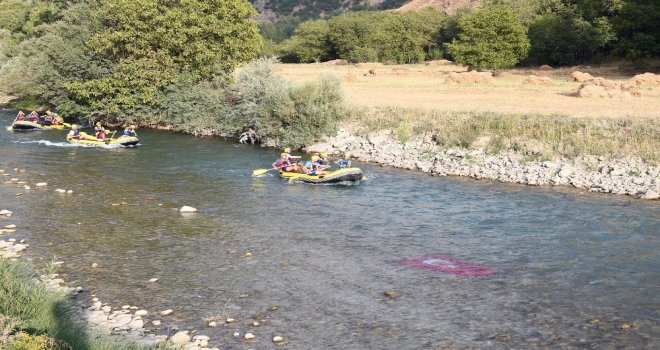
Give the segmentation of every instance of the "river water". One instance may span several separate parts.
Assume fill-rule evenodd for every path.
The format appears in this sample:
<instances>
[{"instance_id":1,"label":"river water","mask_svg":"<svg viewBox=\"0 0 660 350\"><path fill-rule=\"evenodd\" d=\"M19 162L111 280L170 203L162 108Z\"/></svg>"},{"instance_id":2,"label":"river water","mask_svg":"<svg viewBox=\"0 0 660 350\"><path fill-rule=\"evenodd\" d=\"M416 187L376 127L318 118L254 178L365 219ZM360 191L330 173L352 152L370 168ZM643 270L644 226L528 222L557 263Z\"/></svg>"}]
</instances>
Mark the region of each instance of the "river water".
<instances>
[{"instance_id":1,"label":"river water","mask_svg":"<svg viewBox=\"0 0 660 350\"><path fill-rule=\"evenodd\" d=\"M148 320L161 319L164 325L151 328L163 335L176 329L195 330L212 338L211 345L226 349L273 349L272 336L284 335L290 349L560 348L660 348L660 204L620 196L592 194L566 188L533 187L422 174L359 164L370 180L355 186L318 186L282 182L277 176L251 177L252 169L268 167L279 152L216 138L199 138L165 132L138 130L142 145L135 149L104 149L66 145L64 131L12 132L0 130L0 169L25 168L27 172L17 177L49 183L47 189L24 190L16 185L0 184L0 208L14 211L12 218L0 218L0 224L16 223L19 232L1 238L27 239L31 245L25 255L40 264L53 259L65 262L58 270L70 285L83 287L114 308L131 303L149 311ZM497 270L495 275L473 278L397 264L398 260L441 254ZM206 329L205 319L233 317L238 322ZM183 216L175 210L185 204L200 209L195 215ZM256 340L248 343L231 335L235 332L254 332ZM0 125L10 125L14 111L0 111ZM72 189L73 195L56 194L54 188ZM156 313L173 308L174 314L163 318ZM385 297L384 291L395 291L399 297ZM262 325L256 329L248 324L256 319Z\"/></svg>"}]
</instances>

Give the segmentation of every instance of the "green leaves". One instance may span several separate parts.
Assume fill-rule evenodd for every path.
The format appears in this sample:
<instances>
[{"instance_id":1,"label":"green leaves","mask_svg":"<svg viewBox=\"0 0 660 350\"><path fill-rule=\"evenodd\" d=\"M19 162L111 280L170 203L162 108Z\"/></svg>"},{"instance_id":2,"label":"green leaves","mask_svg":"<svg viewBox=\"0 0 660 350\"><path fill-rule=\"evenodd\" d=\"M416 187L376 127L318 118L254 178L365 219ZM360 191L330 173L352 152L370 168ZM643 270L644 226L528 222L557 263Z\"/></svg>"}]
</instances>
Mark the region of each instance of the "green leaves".
<instances>
[{"instance_id":1,"label":"green leaves","mask_svg":"<svg viewBox=\"0 0 660 350\"><path fill-rule=\"evenodd\" d=\"M530 47L529 39L527 37L527 29L522 23L514 11L507 7L501 6L487 6L471 14L462 17L459 21L459 35L449 46L449 51L454 58L456 62L472 67L492 69L511 67L526 57Z\"/></svg>"}]
</instances>

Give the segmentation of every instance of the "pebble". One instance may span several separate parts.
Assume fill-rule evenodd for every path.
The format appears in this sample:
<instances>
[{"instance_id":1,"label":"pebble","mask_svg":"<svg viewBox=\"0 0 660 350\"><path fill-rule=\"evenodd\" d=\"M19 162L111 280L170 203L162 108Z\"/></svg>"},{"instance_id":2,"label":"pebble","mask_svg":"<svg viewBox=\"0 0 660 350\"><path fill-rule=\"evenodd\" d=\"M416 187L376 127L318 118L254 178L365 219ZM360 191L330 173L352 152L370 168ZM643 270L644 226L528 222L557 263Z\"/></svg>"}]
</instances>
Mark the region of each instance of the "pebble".
<instances>
[{"instance_id":1,"label":"pebble","mask_svg":"<svg viewBox=\"0 0 660 350\"><path fill-rule=\"evenodd\" d=\"M253 334L251 333L247 333L244 335L244 339L249 340L256 338L257 337Z\"/></svg>"},{"instance_id":2,"label":"pebble","mask_svg":"<svg viewBox=\"0 0 660 350\"><path fill-rule=\"evenodd\" d=\"M169 338L173 345L178 346L182 346L187 344L191 339L189 335L188 336L189 331L180 331L173 335L173 336Z\"/></svg>"},{"instance_id":3,"label":"pebble","mask_svg":"<svg viewBox=\"0 0 660 350\"><path fill-rule=\"evenodd\" d=\"M92 263L91 267L94 268L100 267L99 266L99 264L97 263Z\"/></svg>"},{"instance_id":4,"label":"pebble","mask_svg":"<svg viewBox=\"0 0 660 350\"><path fill-rule=\"evenodd\" d=\"M197 210L196 208L184 205L179 210L180 213L193 213L197 212Z\"/></svg>"},{"instance_id":5,"label":"pebble","mask_svg":"<svg viewBox=\"0 0 660 350\"><path fill-rule=\"evenodd\" d=\"M16 227L16 225L14 224L10 224L3 227L6 229L15 229Z\"/></svg>"},{"instance_id":6,"label":"pebble","mask_svg":"<svg viewBox=\"0 0 660 350\"><path fill-rule=\"evenodd\" d=\"M2 216L6 216L8 217L12 215L13 213L14 212L4 209L2 210L0 210L0 215Z\"/></svg>"},{"instance_id":7,"label":"pebble","mask_svg":"<svg viewBox=\"0 0 660 350\"><path fill-rule=\"evenodd\" d=\"M130 305L124 305L120 308L123 310L125 310L130 309Z\"/></svg>"},{"instance_id":8,"label":"pebble","mask_svg":"<svg viewBox=\"0 0 660 350\"><path fill-rule=\"evenodd\" d=\"M279 310L279 307L277 306L271 306L269 310L271 311L275 311Z\"/></svg>"},{"instance_id":9,"label":"pebble","mask_svg":"<svg viewBox=\"0 0 660 350\"><path fill-rule=\"evenodd\" d=\"M232 334L234 335L232 336L236 337L240 337L240 333L238 332L236 332Z\"/></svg>"},{"instance_id":10,"label":"pebble","mask_svg":"<svg viewBox=\"0 0 660 350\"><path fill-rule=\"evenodd\" d=\"M140 310L136 311L134 315L139 316L144 316L148 315L148 311L144 310Z\"/></svg>"},{"instance_id":11,"label":"pebble","mask_svg":"<svg viewBox=\"0 0 660 350\"><path fill-rule=\"evenodd\" d=\"M39 187L43 187L47 186L47 183L45 182L39 182L41 183L36 183L36 185L34 186Z\"/></svg>"},{"instance_id":12,"label":"pebble","mask_svg":"<svg viewBox=\"0 0 660 350\"><path fill-rule=\"evenodd\" d=\"M260 327L260 323L255 321L256 322L252 322L251 325L253 327Z\"/></svg>"},{"instance_id":13,"label":"pebble","mask_svg":"<svg viewBox=\"0 0 660 350\"><path fill-rule=\"evenodd\" d=\"M218 326L217 322L213 321L212 321L208 323L207 326L213 328Z\"/></svg>"},{"instance_id":14,"label":"pebble","mask_svg":"<svg viewBox=\"0 0 660 350\"><path fill-rule=\"evenodd\" d=\"M274 336L272 341L275 343L279 343L284 342L284 338L280 336Z\"/></svg>"},{"instance_id":15,"label":"pebble","mask_svg":"<svg viewBox=\"0 0 660 350\"><path fill-rule=\"evenodd\" d=\"M387 297L391 299L395 299L401 296L401 294L400 292L392 291L385 291L384 294Z\"/></svg>"},{"instance_id":16,"label":"pebble","mask_svg":"<svg viewBox=\"0 0 660 350\"><path fill-rule=\"evenodd\" d=\"M243 254L242 253L242 257L251 257L252 255L252 253L248 252L247 252Z\"/></svg>"},{"instance_id":17,"label":"pebble","mask_svg":"<svg viewBox=\"0 0 660 350\"><path fill-rule=\"evenodd\" d=\"M74 192L71 190L67 190L66 192L67 194L71 194Z\"/></svg>"},{"instance_id":18,"label":"pebble","mask_svg":"<svg viewBox=\"0 0 660 350\"><path fill-rule=\"evenodd\" d=\"M236 321L235 319L231 318L227 318L226 321L226 323L232 323Z\"/></svg>"},{"instance_id":19,"label":"pebble","mask_svg":"<svg viewBox=\"0 0 660 350\"><path fill-rule=\"evenodd\" d=\"M160 314L164 316L172 315L173 311L172 309L166 309L168 310L161 311Z\"/></svg>"},{"instance_id":20,"label":"pebble","mask_svg":"<svg viewBox=\"0 0 660 350\"><path fill-rule=\"evenodd\" d=\"M155 326L159 326L161 325L161 321L159 320L154 320L150 323Z\"/></svg>"},{"instance_id":21,"label":"pebble","mask_svg":"<svg viewBox=\"0 0 660 350\"><path fill-rule=\"evenodd\" d=\"M66 190L62 189L55 189L56 194L57 193L64 194L66 193Z\"/></svg>"},{"instance_id":22,"label":"pebble","mask_svg":"<svg viewBox=\"0 0 660 350\"><path fill-rule=\"evenodd\" d=\"M151 283L157 282L159 279L157 278L152 278L148 281Z\"/></svg>"}]
</instances>

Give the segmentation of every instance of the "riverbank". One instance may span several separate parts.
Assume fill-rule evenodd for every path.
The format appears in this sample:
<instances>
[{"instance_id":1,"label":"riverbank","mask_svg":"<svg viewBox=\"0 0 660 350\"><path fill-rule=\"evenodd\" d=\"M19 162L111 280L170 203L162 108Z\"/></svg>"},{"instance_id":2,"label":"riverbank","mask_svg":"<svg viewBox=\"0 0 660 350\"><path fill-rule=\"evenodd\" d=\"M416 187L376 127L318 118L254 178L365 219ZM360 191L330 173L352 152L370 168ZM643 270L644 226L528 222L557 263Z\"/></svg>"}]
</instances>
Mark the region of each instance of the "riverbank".
<instances>
[{"instance_id":1,"label":"riverbank","mask_svg":"<svg viewBox=\"0 0 660 350\"><path fill-rule=\"evenodd\" d=\"M366 162L412 170L417 170L439 176L460 176L539 186L570 186L594 192L621 194L649 200L660 200L660 168L638 157L628 157L620 159L611 159L600 156L579 155L572 158L539 159L542 147L538 142L521 149L528 150L530 146L538 146L537 155L509 149L494 153L485 147L490 138L484 136L470 148L438 146L436 133L428 132L413 137L405 142L400 141L400 132L389 129L363 136L358 135L360 127L354 125L340 129L337 135L326 140L306 148L306 152L325 152L336 154L349 151L355 159Z\"/></svg>"},{"instance_id":2,"label":"riverbank","mask_svg":"<svg viewBox=\"0 0 660 350\"><path fill-rule=\"evenodd\" d=\"M147 318L152 318L148 325L159 326L161 321L146 311L130 304L114 309L81 287L68 287L65 280L55 271L65 261L52 261L43 272L20 257L30 246L25 239L18 240L11 236L24 228L12 223L12 216L22 214L2 206L0 210L0 273L0 323L0 348L12 350L34 349L144 350L154 348L184 348L194 350L218 350L207 346L211 338L192 331L168 330L167 334L159 335L147 325ZM26 169L16 168L12 170L0 169L0 185L14 188L19 199L24 193L35 192L44 194L50 191L47 183L33 181ZM173 310L164 310L158 314L163 317L173 314ZM57 193L68 196L73 192L55 189ZM0 195L11 195L11 189ZM156 278L148 283L157 283Z\"/></svg>"}]
</instances>

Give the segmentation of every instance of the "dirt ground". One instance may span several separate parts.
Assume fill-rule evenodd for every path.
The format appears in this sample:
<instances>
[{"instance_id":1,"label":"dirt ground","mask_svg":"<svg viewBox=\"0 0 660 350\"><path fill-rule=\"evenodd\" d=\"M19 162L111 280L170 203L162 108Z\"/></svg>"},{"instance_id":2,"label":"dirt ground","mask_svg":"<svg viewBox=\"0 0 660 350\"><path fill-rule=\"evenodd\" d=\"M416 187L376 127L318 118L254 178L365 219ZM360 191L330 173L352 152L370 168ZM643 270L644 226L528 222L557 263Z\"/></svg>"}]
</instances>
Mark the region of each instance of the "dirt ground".
<instances>
[{"instance_id":1,"label":"dirt ground","mask_svg":"<svg viewBox=\"0 0 660 350\"><path fill-rule=\"evenodd\" d=\"M507 70L496 73L491 82L461 82L455 75L466 71L465 67L455 65L450 62L431 62L426 64L406 65L386 65L375 63L349 65L332 63L308 64L277 64L274 71L294 82L313 81L320 73L333 73L343 79L347 100L354 105L372 107L388 106L393 107L463 111L498 112L510 114L556 114L587 117L627 117L660 118L660 84L633 84L639 91L642 97L614 98L585 98L570 96L581 84L572 81L571 72L578 71L589 73L595 77L601 77L619 82L624 82L634 76L634 72L614 66L586 67L522 69ZM529 79L530 75L551 79Z\"/></svg>"}]
</instances>

